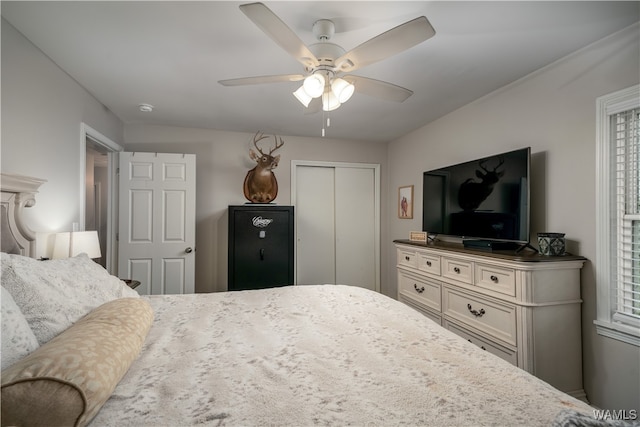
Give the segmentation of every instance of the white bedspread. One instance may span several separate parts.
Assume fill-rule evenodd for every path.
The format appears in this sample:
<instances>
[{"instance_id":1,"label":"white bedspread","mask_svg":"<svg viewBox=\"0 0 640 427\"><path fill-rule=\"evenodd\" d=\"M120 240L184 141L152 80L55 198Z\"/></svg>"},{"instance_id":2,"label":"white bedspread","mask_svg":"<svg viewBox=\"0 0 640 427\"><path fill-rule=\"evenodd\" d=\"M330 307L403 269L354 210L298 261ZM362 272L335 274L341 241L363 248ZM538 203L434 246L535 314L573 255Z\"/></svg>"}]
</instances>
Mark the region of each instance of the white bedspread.
<instances>
[{"instance_id":1,"label":"white bedspread","mask_svg":"<svg viewBox=\"0 0 640 427\"><path fill-rule=\"evenodd\" d=\"M175 426L199 424L233 426L301 426L314 425L397 426L430 425L474 426L489 425L548 426L561 410L570 409L592 415L588 406L445 330L414 310L388 297L356 287L325 285L277 288L255 291L149 297L155 312L155 320L139 359L135 362L93 422L91 426Z\"/></svg>"}]
</instances>

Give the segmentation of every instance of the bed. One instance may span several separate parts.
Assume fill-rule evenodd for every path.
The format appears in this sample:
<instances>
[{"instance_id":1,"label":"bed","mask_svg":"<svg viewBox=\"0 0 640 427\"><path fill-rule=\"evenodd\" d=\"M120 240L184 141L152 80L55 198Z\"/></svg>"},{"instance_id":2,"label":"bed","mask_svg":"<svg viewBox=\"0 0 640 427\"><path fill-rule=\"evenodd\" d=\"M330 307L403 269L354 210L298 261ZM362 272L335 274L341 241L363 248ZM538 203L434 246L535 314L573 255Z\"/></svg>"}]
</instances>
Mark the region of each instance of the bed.
<instances>
[{"instance_id":1,"label":"bed","mask_svg":"<svg viewBox=\"0 0 640 427\"><path fill-rule=\"evenodd\" d=\"M20 203L4 204L5 200L35 200L35 188L6 187L3 173L3 233L17 234L19 239L3 239L2 268L2 425L180 426L187 425L238 426L324 426L505 425L598 425L591 407L447 331L408 306L386 296L360 288L341 285L290 286L270 289L206 294L153 296L141 297L84 255L63 260L41 261L33 259L33 233L24 226L14 229L23 211ZM5 365L5 355L14 357Z\"/></svg>"}]
</instances>

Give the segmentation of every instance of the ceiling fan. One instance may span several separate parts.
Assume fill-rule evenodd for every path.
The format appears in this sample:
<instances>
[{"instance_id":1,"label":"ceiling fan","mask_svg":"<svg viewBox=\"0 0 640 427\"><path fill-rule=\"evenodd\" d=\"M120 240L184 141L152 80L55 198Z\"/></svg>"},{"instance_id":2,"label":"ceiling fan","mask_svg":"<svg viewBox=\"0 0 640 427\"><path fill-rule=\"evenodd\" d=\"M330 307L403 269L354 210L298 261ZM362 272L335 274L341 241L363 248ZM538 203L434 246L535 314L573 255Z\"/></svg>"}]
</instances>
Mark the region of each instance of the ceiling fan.
<instances>
[{"instance_id":1,"label":"ceiling fan","mask_svg":"<svg viewBox=\"0 0 640 427\"><path fill-rule=\"evenodd\" d=\"M332 111L348 100L355 91L389 101L402 102L413 94L411 90L383 81L349 74L345 74L374 63L406 50L434 36L435 31L426 17L422 16L395 27L367 41L347 52L341 47L329 41L335 32L335 24L329 19L320 19L314 23L312 30L318 42L307 47L297 35L276 15L262 3L251 3L239 6L242 12L281 47L304 66L304 74L273 75L239 78L218 81L221 85L232 86L285 82L303 82L302 86L294 92L294 96L311 112L319 111L320 107L325 111Z\"/></svg>"}]
</instances>

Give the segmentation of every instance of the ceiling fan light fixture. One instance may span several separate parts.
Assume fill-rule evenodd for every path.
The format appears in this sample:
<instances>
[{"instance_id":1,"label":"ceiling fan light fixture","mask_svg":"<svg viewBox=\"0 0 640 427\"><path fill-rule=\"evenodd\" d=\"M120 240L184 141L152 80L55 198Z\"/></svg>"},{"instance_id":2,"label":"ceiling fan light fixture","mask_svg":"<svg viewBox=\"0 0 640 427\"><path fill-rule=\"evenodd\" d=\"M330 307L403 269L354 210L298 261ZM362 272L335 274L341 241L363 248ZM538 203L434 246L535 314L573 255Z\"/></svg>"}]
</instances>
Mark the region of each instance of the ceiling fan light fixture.
<instances>
[{"instance_id":1,"label":"ceiling fan light fixture","mask_svg":"<svg viewBox=\"0 0 640 427\"><path fill-rule=\"evenodd\" d=\"M340 107L341 104L339 100L333 92L329 90L322 93L322 109L325 111L332 111Z\"/></svg>"},{"instance_id":2,"label":"ceiling fan light fixture","mask_svg":"<svg viewBox=\"0 0 640 427\"><path fill-rule=\"evenodd\" d=\"M331 87L333 93L334 93L340 103L343 103L350 99L353 94L355 89L354 85L341 78L336 78L332 80Z\"/></svg>"},{"instance_id":3,"label":"ceiling fan light fixture","mask_svg":"<svg viewBox=\"0 0 640 427\"><path fill-rule=\"evenodd\" d=\"M303 65L306 76L297 74L248 77L218 81L225 86L251 85L264 83L295 82L303 81L302 86L292 94L313 113L319 105L325 111L333 111L352 97L356 84L360 92L386 100L402 102L414 93L410 90L390 83L369 78L346 75L344 80L336 76L342 73L349 73L405 51L435 35L435 31L426 17L422 16L399 25L368 40L347 52L340 46L330 41L335 33L335 23L329 19L320 19L313 24L312 32L318 42L308 46L272 11L260 2L240 5L241 11L264 33L296 60ZM310 102L321 96L321 100Z\"/></svg>"},{"instance_id":4,"label":"ceiling fan light fixture","mask_svg":"<svg viewBox=\"0 0 640 427\"><path fill-rule=\"evenodd\" d=\"M315 73L305 78L303 83L303 87L306 93L313 98L319 97L323 94L325 86L325 79L323 75L318 73Z\"/></svg>"},{"instance_id":5,"label":"ceiling fan light fixture","mask_svg":"<svg viewBox=\"0 0 640 427\"><path fill-rule=\"evenodd\" d=\"M293 94L306 108L309 104L313 98L305 91L304 86L300 86Z\"/></svg>"}]
</instances>

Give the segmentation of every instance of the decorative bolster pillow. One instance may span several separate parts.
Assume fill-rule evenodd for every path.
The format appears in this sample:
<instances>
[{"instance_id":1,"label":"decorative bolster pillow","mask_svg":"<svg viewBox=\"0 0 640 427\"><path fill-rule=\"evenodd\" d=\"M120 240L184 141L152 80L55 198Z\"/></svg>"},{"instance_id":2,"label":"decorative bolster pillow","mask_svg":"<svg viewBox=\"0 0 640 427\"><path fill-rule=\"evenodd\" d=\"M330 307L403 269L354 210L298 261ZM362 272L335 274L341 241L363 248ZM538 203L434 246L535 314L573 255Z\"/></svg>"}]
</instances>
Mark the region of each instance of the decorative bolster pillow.
<instances>
[{"instance_id":1,"label":"decorative bolster pillow","mask_svg":"<svg viewBox=\"0 0 640 427\"><path fill-rule=\"evenodd\" d=\"M101 305L62 333L1 373L1 419L2 425L21 426L54 425L83 426L90 422L110 396L116 386L139 354L153 320L153 310L145 298L120 298Z\"/></svg>"}]
</instances>

